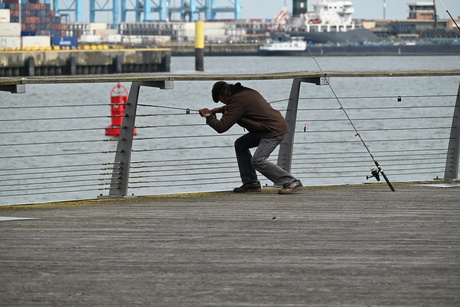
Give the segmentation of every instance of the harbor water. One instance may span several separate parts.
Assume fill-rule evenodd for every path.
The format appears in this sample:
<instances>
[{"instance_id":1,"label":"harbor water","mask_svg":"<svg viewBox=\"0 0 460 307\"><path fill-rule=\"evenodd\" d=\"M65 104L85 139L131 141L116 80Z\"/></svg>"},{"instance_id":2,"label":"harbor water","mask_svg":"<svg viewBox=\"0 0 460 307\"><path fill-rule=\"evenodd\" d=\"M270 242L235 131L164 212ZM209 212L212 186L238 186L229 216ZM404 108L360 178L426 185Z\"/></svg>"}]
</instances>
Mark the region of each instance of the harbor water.
<instances>
[{"instance_id":1,"label":"harbor water","mask_svg":"<svg viewBox=\"0 0 460 307\"><path fill-rule=\"evenodd\" d=\"M7 92L0 92L0 105L1 119L56 118L75 116L89 118L67 121L67 129L108 126L110 118L90 118L95 114L104 114L109 115L110 91L115 84L87 84L27 85L25 94L11 94ZM320 71L312 57L269 57L251 56L249 57L205 57L204 62L204 72L195 72L195 57L172 57L171 62L171 74L243 74L306 71ZM460 76L452 77L422 77L415 81L414 78L381 78L381 82L364 78L331 78L331 84L338 97L362 96L380 96L417 95L421 93L425 95L455 95L458 89ZM316 60L323 71L378 71L453 69L460 69L460 56L376 57L317 57ZM196 116L196 122L204 122L194 111L204 107L212 108L218 105L212 101L210 93L213 81L174 82L174 90L159 90L141 89L139 104L152 104L192 110L191 116ZM17 131L42 131L49 125L47 121L24 121L20 122L0 121L0 130L2 134L2 144L29 143L66 142L68 134L62 137L44 132L38 139L36 134L7 133ZM26 156L32 152L37 156L45 156L53 151L54 145L31 148L27 146L0 146L0 170L41 166L35 157L23 159L5 159L1 157ZM96 198L98 194L64 192L57 195L50 196L45 193L38 195L28 195L27 184L21 188L12 186L4 183L4 191L8 189L22 191L19 195L0 196L0 205L86 198ZM244 85L259 90L275 108L285 109L292 81L288 80L270 80L268 81L241 81ZM160 193L178 193L211 190L230 190L239 183L238 175L231 173L232 179L223 179L222 184L209 187L197 185L186 189L172 182L160 191L143 187L141 195ZM113 156L106 156L89 161L87 154L69 156L59 155L50 157L56 165L113 162ZM234 127L226 134L220 135L210 141L203 137L201 146L231 145L238 134L245 133L240 127ZM312 95L331 97L330 87L309 85L302 88L301 97ZM183 117L165 114L164 118L178 126L177 131L180 136L181 131L190 133L190 127L181 127ZM189 141L180 137L166 140L171 148L180 147ZM105 138L104 133L88 130L83 137L90 140ZM328 178L327 182L317 181L312 184L344 184L343 178ZM136 121L137 125L152 125L156 119L139 117ZM59 105L69 106L81 105L77 114L68 114L70 108L58 108ZM116 147L116 141L104 143L102 150L113 151ZM431 175L421 175L413 174L415 180L432 180ZM66 145L65 151L79 150L79 143ZM216 134L211 128L205 127L197 133ZM170 159L183 159L183 154L171 152ZM38 105L38 109L22 109L17 107ZM147 139L144 143L144 148L152 147ZM140 137L150 137L148 130ZM450 98L449 102L454 106L455 98ZM121 83L129 89L130 83ZM361 118L369 115L362 113ZM281 104L273 103L284 100ZM421 134L431 132L420 131ZM34 191L41 188L35 186Z\"/></svg>"}]
</instances>

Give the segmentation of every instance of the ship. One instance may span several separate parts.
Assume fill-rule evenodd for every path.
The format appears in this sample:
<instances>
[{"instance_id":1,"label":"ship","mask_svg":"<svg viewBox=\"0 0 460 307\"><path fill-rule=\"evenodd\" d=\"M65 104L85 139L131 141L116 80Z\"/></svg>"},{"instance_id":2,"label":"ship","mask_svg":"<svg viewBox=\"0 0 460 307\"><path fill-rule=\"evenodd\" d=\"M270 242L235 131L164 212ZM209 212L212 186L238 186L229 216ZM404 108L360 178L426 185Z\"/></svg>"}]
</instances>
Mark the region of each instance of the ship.
<instances>
[{"instance_id":1,"label":"ship","mask_svg":"<svg viewBox=\"0 0 460 307\"><path fill-rule=\"evenodd\" d=\"M287 7L283 7L278 15L273 18L269 29L271 38L273 42L270 42L270 50L275 51L275 47L287 44L292 37L295 37L297 41L300 37L310 45L321 44L354 44L376 42L380 40L378 36L366 29L362 29L356 26L352 17L354 10L353 3L349 1L320 0L313 5L314 10L310 12L307 11L307 0L294 0L292 14L287 11ZM261 50L267 50L268 46L262 46ZM291 48L293 52L296 52L295 48Z\"/></svg>"},{"instance_id":2,"label":"ship","mask_svg":"<svg viewBox=\"0 0 460 307\"><path fill-rule=\"evenodd\" d=\"M270 41L260 46L259 55L304 55L308 53L316 55L428 55L436 54L449 55L460 55L460 36L456 35L446 38L421 37L411 40L404 38L389 39L380 37L369 30L357 27L352 18L354 11L353 5L351 1L320 0L313 5L315 11L307 12L305 0L293 0L293 14L288 13L286 6L272 21L270 27Z\"/></svg>"},{"instance_id":3,"label":"ship","mask_svg":"<svg viewBox=\"0 0 460 307\"><path fill-rule=\"evenodd\" d=\"M307 42L302 39L292 39L285 41L276 41L269 43L263 45L259 47L259 53L262 55L301 55L305 53L307 49Z\"/></svg>"}]
</instances>

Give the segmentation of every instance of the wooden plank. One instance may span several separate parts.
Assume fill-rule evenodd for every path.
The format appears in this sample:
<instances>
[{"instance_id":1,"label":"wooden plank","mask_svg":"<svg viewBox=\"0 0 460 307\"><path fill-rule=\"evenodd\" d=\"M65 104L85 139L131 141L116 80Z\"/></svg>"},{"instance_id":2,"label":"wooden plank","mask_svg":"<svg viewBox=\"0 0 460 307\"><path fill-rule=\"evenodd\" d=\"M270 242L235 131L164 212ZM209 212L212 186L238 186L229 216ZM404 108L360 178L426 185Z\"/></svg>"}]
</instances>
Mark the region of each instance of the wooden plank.
<instances>
[{"instance_id":1,"label":"wooden plank","mask_svg":"<svg viewBox=\"0 0 460 307\"><path fill-rule=\"evenodd\" d=\"M2 289L0 297L3 306L115 306L135 304L149 306L460 306L460 232L459 187L442 188L405 184L397 185L397 193L390 192L385 185L368 185L306 188L297 194L281 196L273 189L254 194L217 193L91 201L0 208L0 216L38 218L34 220L2 222L0 265L2 276Z\"/></svg>"},{"instance_id":2,"label":"wooden plank","mask_svg":"<svg viewBox=\"0 0 460 307\"><path fill-rule=\"evenodd\" d=\"M23 77L4 77L0 78L0 85L33 84L51 84L74 83L99 83L122 82L155 81L204 81L227 80L271 80L282 79L305 78L334 77L413 77L436 76L460 76L460 69L453 69L451 70L420 70L398 71L333 71L319 72L309 71L248 74L120 74L98 75L57 76Z\"/></svg>"}]
</instances>

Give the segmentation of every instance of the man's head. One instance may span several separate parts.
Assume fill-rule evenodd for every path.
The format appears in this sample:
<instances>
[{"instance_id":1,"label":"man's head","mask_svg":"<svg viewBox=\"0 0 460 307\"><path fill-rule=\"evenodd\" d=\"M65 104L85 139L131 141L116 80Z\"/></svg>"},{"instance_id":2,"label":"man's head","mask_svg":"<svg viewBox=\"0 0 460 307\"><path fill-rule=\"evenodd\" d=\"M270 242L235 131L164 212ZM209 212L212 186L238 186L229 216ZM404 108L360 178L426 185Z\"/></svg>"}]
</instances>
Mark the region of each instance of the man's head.
<instances>
[{"instance_id":1,"label":"man's head","mask_svg":"<svg viewBox=\"0 0 460 307\"><path fill-rule=\"evenodd\" d=\"M219 81L215 83L212 89L212 98L215 103L219 102L220 100L220 96L222 96L221 91L222 89L227 83L223 81Z\"/></svg>"}]
</instances>

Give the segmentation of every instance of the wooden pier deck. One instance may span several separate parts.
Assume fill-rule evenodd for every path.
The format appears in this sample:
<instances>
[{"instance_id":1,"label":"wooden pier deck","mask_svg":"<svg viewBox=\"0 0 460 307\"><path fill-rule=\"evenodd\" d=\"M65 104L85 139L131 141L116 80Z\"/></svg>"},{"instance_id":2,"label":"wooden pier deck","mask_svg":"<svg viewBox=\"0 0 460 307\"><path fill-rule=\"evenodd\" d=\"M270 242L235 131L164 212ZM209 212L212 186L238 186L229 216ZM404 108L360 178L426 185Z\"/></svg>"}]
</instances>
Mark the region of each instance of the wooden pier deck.
<instances>
[{"instance_id":1,"label":"wooden pier deck","mask_svg":"<svg viewBox=\"0 0 460 307\"><path fill-rule=\"evenodd\" d=\"M455 182L443 188L440 182L432 186L417 184L396 184L396 193L383 184L349 186L309 187L294 195L278 195L274 188L253 194L216 193L88 201L24 206L0 207L2 252L0 256L1 287L0 300L2 306L312 306L460 306L460 184Z\"/></svg>"}]
</instances>

